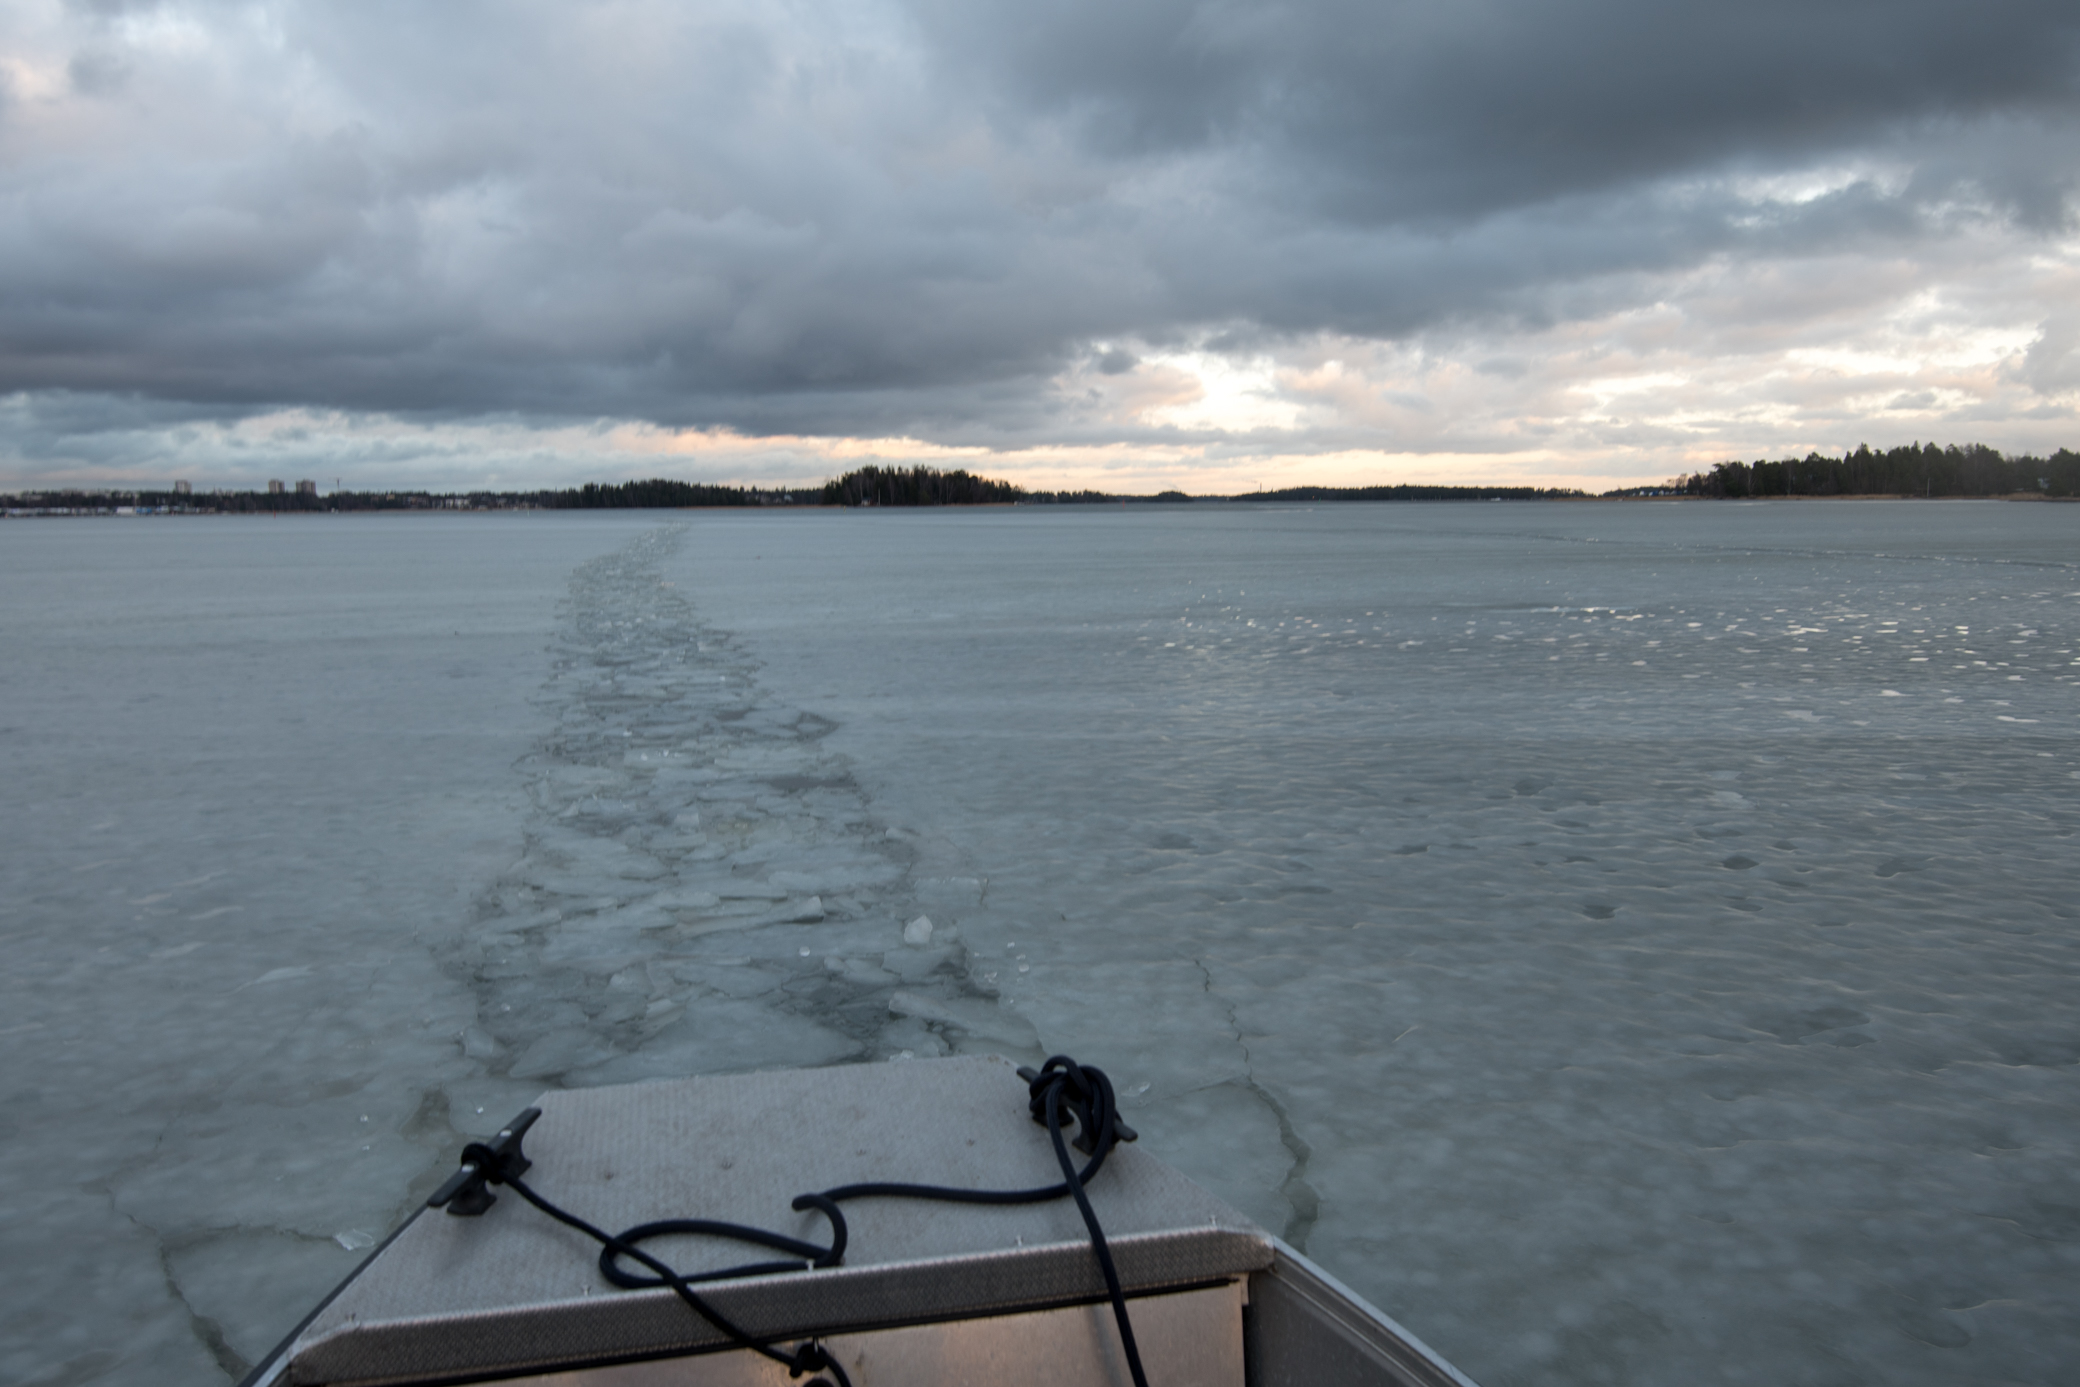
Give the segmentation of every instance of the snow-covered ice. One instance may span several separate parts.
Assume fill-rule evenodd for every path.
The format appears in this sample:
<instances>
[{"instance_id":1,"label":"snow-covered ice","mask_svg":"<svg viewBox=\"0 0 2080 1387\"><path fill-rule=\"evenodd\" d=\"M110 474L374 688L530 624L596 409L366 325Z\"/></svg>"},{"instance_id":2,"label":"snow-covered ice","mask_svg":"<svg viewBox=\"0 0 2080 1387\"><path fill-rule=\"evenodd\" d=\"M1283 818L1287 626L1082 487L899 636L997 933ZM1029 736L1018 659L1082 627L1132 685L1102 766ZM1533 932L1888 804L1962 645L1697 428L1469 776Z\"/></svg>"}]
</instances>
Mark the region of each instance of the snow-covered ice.
<instances>
[{"instance_id":1,"label":"snow-covered ice","mask_svg":"<svg viewBox=\"0 0 2080 1387\"><path fill-rule=\"evenodd\" d=\"M1945 504L1370 507L39 522L0 531L4 975L0 1379L43 1382L219 1382L266 1349L452 1166L455 1152L544 1088L740 1068L1066 1050L1111 1072L1145 1144L1312 1253L1485 1382L2053 1382L2080 1353L2079 1086L2074 890L2080 507Z\"/></svg>"},{"instance_id":2,"label":"snow-covered ice","mask_svg":"<svg viewBox=\"0 0 2080 1387\"><path fill-rule=\"evenodd\" d=\"M1108 1067L1150 1147L1301 1244L1485 1382L2056 1382L2078 1358L2080 1088L2073 782L2080 701L2080 507L1853 505L1328 507L771 517L756 527L696 521L673 568L709 619L761 657L760 683L821 717L879 814L915 843L914 891L961 931L977 974L1056 1048Z\"/></svg>"}]
</instances>

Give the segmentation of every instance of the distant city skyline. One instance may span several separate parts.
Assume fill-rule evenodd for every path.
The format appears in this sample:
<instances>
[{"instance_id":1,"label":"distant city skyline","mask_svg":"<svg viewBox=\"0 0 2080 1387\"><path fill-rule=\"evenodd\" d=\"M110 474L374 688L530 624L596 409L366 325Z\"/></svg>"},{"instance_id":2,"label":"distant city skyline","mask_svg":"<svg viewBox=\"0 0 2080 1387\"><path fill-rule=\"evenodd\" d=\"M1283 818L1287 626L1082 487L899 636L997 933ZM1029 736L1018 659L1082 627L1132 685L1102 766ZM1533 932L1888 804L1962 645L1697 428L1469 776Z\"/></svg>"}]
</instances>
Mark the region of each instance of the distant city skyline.
<instances>
[{"instance_id":1,"label":"distant city skyline","mask_svg":"<svg viewBox=\"0 0 2080 1387\"><path fill-rule=\"evenodd\" d=\"M867 463L963 468L1031 489L1206 493L1403 483L1626 487L1743 459L1934 441L2044 454L2080 443L2080 12L2066 4L1818 3L1772 10L1605 0L1570 4L957 4L353 6L184 0L22 0L0 24L0 487L264 487L271 478L322 477L347 490L559 487L649 477L748 486L811 486Z\"/></svg>"}]
</instances>

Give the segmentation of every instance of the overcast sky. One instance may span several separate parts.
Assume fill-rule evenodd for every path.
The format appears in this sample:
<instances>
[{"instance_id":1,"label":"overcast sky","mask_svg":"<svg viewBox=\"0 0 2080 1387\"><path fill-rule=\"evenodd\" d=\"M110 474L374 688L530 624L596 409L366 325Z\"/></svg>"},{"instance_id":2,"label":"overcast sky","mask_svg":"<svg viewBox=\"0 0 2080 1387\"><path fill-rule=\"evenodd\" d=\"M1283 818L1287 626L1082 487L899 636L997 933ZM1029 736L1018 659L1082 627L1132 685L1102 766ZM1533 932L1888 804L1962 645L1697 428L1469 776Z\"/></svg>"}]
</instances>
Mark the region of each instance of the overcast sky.
<instances>
[{"instance_id":1,"label":"overcast sky","mask_svg":"<svg viewBox=\"0 0 2080 1387\"><path fill-rule=\"evenodd\" d=\"M1435 0L1265 4L1143 0L758 2L11 0L0 6L0 485L163 483L245 486L275 475L357 486L537 486L655 475L725 481L817 481L869 459L965 467L1032 486L1220 492L1303 482L1512 481L1603 486L1656 480L1718 460L1933 439L2039 452L2080 445L2080 12L2073 0Z\"/></svg>"}]
</instances>

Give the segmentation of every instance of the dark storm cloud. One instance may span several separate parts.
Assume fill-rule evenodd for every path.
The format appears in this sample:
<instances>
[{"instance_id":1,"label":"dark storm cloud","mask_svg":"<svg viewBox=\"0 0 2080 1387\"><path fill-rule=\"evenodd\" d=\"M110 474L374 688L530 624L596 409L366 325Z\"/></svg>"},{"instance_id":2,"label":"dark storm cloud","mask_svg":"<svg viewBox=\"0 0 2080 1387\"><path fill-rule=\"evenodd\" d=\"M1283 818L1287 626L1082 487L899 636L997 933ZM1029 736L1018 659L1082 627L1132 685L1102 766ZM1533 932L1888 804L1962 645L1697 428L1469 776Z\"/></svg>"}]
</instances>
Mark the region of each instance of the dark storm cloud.
<instances>
[{"instance_id":1,"label":"dark storm cloud","mask_svg":"<svg viewBox=\"0 0 2080 1387\"><path fill-rule=\"evenodd\" d=\"M1141 4L842 6L226 5L78 0L40 25L15 17L17 48L41 54L44 86L14 71L0 123L0 392L80 392L87 412L133 395L230 414L282 405L449 416L622 417L768 433L912 434L951 443L1121 434L1118 422L1083 421L1053 393L1063 371L1131 374L1144 353L1194 344L1241 350L1322 331L1391 340L1443 323L1539 326L1616 307L1647 277L1722 258L1909 252L1975 220L2046 232L2068 224L2076 168L2080 14L2071 4ZM1852 168L1814 196L1760 198L1742 184L1832 164Z\"/></svg>"},{"instance_id":2,"label":"dark storm cloud","mask_svg":"<svg viewBox=\"0 0 2080 1387\"><path fill-rule=\"evenodd\" d=\"M1441 4L1340 0L1301 6L1188 3L939 4L924 0L929 25L956 66L977 74L976 90L1002 93L992 107L1012 131L1036 113L1069 120L1093 149L1145 155L1242 146L1262 149L1290 192L1359 219L1443 222L1740 159L1793 159L1888 139L1928 124L2004 112L2071 113L2080 67L2080 11L2060 0L1961 5L1946 0L1680 5L1658 0Z\"/></svg>"}]
</instances>

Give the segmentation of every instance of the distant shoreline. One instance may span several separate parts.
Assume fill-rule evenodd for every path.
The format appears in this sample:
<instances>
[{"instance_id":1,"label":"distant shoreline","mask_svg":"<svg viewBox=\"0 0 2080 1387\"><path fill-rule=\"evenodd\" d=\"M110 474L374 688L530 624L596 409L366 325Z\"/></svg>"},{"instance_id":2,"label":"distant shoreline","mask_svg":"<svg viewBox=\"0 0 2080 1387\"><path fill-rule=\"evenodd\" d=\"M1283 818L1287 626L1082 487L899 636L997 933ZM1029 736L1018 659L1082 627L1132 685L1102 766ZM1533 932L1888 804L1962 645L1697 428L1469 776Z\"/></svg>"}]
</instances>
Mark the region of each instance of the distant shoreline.
<instances>
[{"instance_id":1,"label":"distant shoreline","mask_svg":"<svg viewBox=\"0 0 2080 1387\"><path fill-rule=\"evenodd\" d=\"M13 497L0 497L0 520L114 518L190 518L221 517L268 519L510 514L576 514L614 511L728 512L733 511L986 510L1249 505L1300 506L1405 506L1486 504L1673 503L1694 504L1755 503L1857 503L1872 502L2077 503L2080 497L2025 492L1994 495L1913 495L1894 493L1717 497L1676 493L1657 495L1584 494L1529 496L1493 495L1398 497L1361 497L1257 495L1167 497L1115 496L1105 500L957 502L937 505L831 506L820 502L786 501L749 506L716 504L595 506L582 508L533 505L470 504L379 507L318 505L279 509L205 506L158 507L86 501L67 505L20 504Z\"/></svg>"},{"instance_id":2,"label":"distant shoreline","mask_svg":"<svg viewBox=\"0 0 2080 1387\"><path fill-rule=\"evenodd\" d=\"M667 509L834 509L1055 506L1699 500L2056 500L2080 498L2080 454L2061 448L2048 458L2006 455L1980 444L1944 447L1917 444L1876 452L1864 446L1837 458L1813 453L1802 459L1720 463L1703 472L1593 495L1578 488L1400 483L1353 487L1301 485L1234 495L1193 496L1177 490L1131 495L1090 491L1034 491L956 468L864 466L814 487L746 487L658 478L524 491L337 490L321 497L315 480L270 481L265 491L196 491L184 480L157 488L52 489L0 495L0 518L96 515L300 514Z\"/></svg>"}]
</instances>

